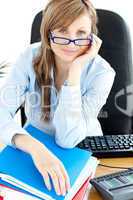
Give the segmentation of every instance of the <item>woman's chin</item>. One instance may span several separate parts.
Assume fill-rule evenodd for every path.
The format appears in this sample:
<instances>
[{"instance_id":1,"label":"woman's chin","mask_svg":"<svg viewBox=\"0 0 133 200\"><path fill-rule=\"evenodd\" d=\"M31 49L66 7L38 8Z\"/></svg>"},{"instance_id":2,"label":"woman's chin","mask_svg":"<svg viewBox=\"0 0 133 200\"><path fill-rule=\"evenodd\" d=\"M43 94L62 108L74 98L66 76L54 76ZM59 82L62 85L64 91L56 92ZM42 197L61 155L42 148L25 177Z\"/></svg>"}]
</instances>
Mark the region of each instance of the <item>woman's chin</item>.
<instances>
[{"instance_id":1,"label":"woman's chin","mask_svg":"<svg viewBox=\"0 0 133 200\"><path fill-rule=\"evenodd\" d=\"M70 55L72 56L68 55L70 56L64 56L64 55L60 58L63 60L67 62L73 61L77 56L78 55Z\"/></svg>"}]
</instances>

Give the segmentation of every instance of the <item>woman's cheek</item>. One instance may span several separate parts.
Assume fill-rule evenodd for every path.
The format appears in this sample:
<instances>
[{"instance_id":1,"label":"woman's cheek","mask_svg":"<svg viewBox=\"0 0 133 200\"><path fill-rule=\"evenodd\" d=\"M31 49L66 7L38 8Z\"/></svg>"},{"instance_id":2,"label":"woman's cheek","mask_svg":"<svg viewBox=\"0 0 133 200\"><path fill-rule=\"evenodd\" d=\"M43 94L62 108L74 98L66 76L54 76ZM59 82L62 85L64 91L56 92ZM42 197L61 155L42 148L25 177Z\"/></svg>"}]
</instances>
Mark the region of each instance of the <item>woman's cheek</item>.
<instances>
[{"instance_id":1,"label":"woman's cheek","mask_svg":"<svg viewBox=\"0 0 133 200\"><path fill-rule=\"evenodd\" d=\"M81 49L78 54L77 57L83 55L88 49L88 47L85 47Z\"/></svg>"}]
</instances>

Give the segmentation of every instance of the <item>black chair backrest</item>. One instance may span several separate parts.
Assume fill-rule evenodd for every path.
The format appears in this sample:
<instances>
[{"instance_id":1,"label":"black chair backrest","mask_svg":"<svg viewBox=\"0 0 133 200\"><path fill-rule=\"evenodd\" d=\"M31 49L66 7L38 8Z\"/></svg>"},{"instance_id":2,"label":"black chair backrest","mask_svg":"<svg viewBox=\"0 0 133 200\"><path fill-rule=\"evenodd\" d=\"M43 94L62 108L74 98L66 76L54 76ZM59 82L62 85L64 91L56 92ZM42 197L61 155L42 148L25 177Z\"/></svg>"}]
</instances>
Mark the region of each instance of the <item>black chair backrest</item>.
<instances>
[{"instance_id":1,"label":"black chair backrest","mask_svg":"<svg viewBox=\"0 0 133 200\"><path fill-rule=\"evenodd\" d=\"M110 11L98 9L97 12L99 20L98 26L99 32L99 36L103 41L102 47L99 54L109 62L116 72L116 75L112 90L107 101L105 105L100 113L99 120L102 126L103 131L105 134L130 133L132 132L132 105L129 101L129 94L128 94L131 89L133 85L133 73L132 58L131 43L130 36L127 25L122 17L115 13Z\"/></svg>"},{"instance_id":2,"label":"black chair backrest","mask_svg":"<svg viewBox=\"0 0 133 200\"><path fill-rule=\"evenodd\" d=\"M131 133L132 129L132 117L130 113L132 108L128 111L127 105L129 96L126 94L128 89L127 86L130 86L133 82L133 70L132 63L131 44L130 37L127 26L122 18L117 14L111 11L101 9L97 9L98 19L98 24L99 36L103 41L102 46L100 51L100 55L107 60L116 71L116 75L115 79L114 84L111 91L106 103L99 114L98 118L101 124L102 128L104 134L116 134L120 133L123 134L127 133ZM40 37L40 26L42 18L42 11L40 11L35 17L33 21L31 33L31 43L37 42L41 40ZM120 93L122 95L119 95L119 91Z\"/></svg>"}]
</instances>

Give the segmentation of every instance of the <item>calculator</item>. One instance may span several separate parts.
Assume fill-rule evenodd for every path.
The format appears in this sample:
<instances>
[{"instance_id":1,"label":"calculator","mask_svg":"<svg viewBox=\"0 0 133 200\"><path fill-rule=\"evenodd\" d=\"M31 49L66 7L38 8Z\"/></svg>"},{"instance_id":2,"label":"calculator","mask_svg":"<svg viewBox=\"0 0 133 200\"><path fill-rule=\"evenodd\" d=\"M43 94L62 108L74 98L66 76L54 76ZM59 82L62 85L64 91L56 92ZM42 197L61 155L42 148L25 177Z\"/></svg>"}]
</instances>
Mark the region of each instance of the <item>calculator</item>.
<instances>
[{"instance_id":1,"label":"calculator","mask_svg":"<svg viewBox=\"0 0 133 200\"><path fill-rule=\"evenodd\" d=\"M131 168L127 170L124 170L114 173L98 177L95 178L90 181L90 182L102 196L104 200L133 200L133 168Z\"/></svg>"}]
</instances>

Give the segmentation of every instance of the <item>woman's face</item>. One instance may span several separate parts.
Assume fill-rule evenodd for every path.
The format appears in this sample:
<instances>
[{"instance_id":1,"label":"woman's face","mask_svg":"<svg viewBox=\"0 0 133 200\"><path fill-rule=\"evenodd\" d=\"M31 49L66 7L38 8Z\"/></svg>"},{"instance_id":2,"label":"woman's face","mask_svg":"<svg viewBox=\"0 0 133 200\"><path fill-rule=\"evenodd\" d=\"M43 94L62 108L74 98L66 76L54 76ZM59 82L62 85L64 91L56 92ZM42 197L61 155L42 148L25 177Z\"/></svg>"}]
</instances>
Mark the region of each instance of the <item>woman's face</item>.
<instances>
[{"instance_id":1,"label":"woman's face","mask_svg":"<svg viewBox=\"0 0 133 200\"><path fill-rule=\"evenodd\" d=\"M52 31L52 36L67 38L72 39L86 39L90 36L91 32L91 21L87 12L77 18L67 29L62 27L60 29L56 29ZM83 53L90 47L87 46L79 46L75 45L72 41L70 44L66 45L56 44L51 40L50 41L51 48L54 53L56 59L66 62L70 62Z\"/></svg>"}]
</instances>

